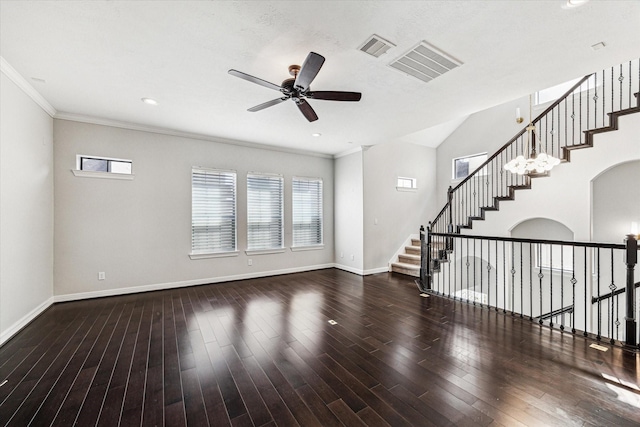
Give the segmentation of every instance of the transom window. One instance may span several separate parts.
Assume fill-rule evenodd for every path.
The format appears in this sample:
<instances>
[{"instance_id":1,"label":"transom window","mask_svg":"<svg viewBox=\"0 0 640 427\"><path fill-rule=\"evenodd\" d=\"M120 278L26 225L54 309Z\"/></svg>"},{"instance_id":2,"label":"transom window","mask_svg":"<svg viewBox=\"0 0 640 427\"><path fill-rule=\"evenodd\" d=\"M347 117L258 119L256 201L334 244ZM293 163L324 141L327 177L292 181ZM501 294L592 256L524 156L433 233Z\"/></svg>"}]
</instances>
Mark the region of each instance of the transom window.
<instances>
[{"instance_id":1,"label":"transom window","mask_svg":"<svg viewBox=\"0 0 640 427\"><path fill-rule=\"evenodd\" d=\"M397 189L416 189L417 187L417 181L415 178L403 177L398 177L397 180Z\"/></svg>"},{"instance_id":2,"label":"transom window","mask_svg":"<svg viewBox=\"0 0 640 427\"><path fill-rule=\"evenodd\" d=\"M78 165L77 166L78 170L94 172L102 172L122 174L132 174L132 160L117 159L101 157L79 155L77 158Z\"/></svg>"}]
</instances>

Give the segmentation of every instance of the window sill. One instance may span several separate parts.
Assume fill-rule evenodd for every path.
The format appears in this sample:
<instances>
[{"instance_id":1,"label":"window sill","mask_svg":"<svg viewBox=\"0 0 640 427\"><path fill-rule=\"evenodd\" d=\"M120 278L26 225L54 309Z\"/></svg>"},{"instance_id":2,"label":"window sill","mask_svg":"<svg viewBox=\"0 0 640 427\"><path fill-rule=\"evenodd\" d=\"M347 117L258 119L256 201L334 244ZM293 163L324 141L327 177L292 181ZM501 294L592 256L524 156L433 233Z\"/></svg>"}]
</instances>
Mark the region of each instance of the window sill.
<instances>
[{"instance_id":1,"label":"window sill","mask_svg":"<svg viewBox=\"0 0 640 427\"><path fill-rule=\"evenodd\" d=\"M212 258L216 258L235 257L239 255L239 251L232 251L230 252L205 253L190 253L189 256L191 260L207 259Z\"/></svg>"},{"instance_id":2,"label":"window sill","mask_svg":"<svg viewBox=\"0 0 640 427\"><path fill-rule=\"evenodd\" d=\"M323 245L304 246L292 247L290 249L292 252L303 251L319 250L323 250L325 245L321 244Z\"/></svg>"},{"instance_id":3,"label":"window sill","mask_svg":"<svg viewBox=\"0 0 640 427\"><path fill-rule=\"evenodd\" d=\"M106 179L125 180L133 180L135 176L134 174L125 174L105 172L87 171L72 169L72 173L77 177L94 178Z\"/></svg>"},{"instance_id":4,"label":"window sill","mask_svg":"<svg viewBox=\"0 0 640 427\"><path fill-rule=\"evenodd\" d=\"M404 192L417 192L417 188L400 187L396 187L397 191Z\"/></svg>"},{"instance_id":5,"label":"window sill","mask_svg":"<svg viewBox=\"0 0 640 427\"><path fill-rule=\"evenodd\" d=\"M284 253L286 249L286 248L282 247L284 248L265 249L257 250L247 250L246 249L245 254L251 256L255 255L272 254Z\"/></svg>"}]
</instances>

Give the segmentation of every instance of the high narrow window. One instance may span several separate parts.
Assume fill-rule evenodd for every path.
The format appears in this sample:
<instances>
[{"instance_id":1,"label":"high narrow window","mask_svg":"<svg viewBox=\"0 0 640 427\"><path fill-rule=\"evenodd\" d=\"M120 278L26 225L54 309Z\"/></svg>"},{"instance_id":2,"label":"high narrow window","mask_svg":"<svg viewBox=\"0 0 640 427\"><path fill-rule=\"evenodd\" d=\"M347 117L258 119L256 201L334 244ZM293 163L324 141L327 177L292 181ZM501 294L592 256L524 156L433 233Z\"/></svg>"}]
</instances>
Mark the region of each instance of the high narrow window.
<instances>
[{"instance_id":1,"label":"high narrow window","mask_svg":"<svg viewBox=\"0 0 640 427\"><path fill-rule=\"evenodd\" d=\"M192 254L199 254L229 252L236 251L236 173L232 171L226 171L198 168L192 168Z\"/></svg>"},{"instance_id":2,"label":"high narrow window","mask_svg":"<svg viewBox=\"0 0 640 427\"><path fill-rule=\"evenodd\" d=\"M480 154L472 155L453 159L452 175L452 179L457 180L466 178L470 174L474 172L479 166L487 160L487 153L482 153ZM478 173L481 175L486 175L486 167Z\"/></svg>"},{"instance_id":3,"label":"high narrow window","mask_svg":"<svg viewBox=\"0 0 640 427\"><path fill-rule=\"evenodd\" d=\"M247 206L248 250L258 250L279 249L283 248L283 177L275 175L247 174Z\"/></svg>"},{"instance_id":4,"label":"high narrow window","mask_svg":"<svg viewBox=\"0 0 640 427\"><path fill-rule=\"evenodd\" d=\"M322 245L323 241L323 182L321 179L303 178L294 178L293 179L292 199L293 229L293 246L298 247Z\"/></svg>"},{"instance_id":5,"label":"high narrow window","mask_svg":"<svg viewBox=\"0 0 640 427\"><path fill-rule=\"evenodd\" d=\"M79 171L102 172L120 174L132 174L132 161L130 160L108 158L77 155L77 166Z\"/></svg>"}]
</instances>

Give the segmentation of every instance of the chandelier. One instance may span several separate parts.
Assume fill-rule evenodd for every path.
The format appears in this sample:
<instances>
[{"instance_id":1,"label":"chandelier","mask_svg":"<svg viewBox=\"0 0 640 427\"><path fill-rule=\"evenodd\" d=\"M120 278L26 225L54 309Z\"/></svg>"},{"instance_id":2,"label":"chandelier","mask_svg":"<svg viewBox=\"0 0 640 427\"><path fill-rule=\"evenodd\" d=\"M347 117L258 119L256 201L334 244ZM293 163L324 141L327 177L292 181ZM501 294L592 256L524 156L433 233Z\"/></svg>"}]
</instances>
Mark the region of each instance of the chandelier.
<instances>
[{"instance_id":1,"label":"chandelier","mask_svg":"<svg viewBox=\"0 0 640 427\"><path fill-rule=\"evenodd\" d=\"M504 165L504 169L510 172L520 175L535 173L544 173L551 170L555 166L560 164L560 159L554 157L544 152L541 143L539 147L540 154L536 151L536 128L531 121L532 99L531 95L529 96L530 124L526 127L527 135L527 142L526 149L528 153L526 158L524 155L519 155Z\"/></svg>"}]
</instances>

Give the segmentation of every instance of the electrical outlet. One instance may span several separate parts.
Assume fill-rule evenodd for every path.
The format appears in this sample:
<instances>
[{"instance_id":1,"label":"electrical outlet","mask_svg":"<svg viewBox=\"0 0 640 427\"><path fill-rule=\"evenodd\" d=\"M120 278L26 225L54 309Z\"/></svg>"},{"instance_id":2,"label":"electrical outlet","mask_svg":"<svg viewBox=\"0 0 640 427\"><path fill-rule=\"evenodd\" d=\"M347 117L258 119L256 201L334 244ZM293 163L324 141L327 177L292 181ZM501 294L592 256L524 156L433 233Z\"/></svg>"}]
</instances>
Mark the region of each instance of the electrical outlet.
<instances>
[{"instance_id":1,"label":"electrical outlet","mask_svg":"<svg viewBox=\"0 0 640 427\"><path fill-rule=\"evenodd\" d=\"M252 266L252 259L248 259L248 260L247 263L248 261L248 266Z\"/></svg>"},{"instance_id":2,"label":"electrical outlet","mask_svg":"<svg viewBox=\"0 0 640 427\"><path fill-rule=\"evenodd\" d=\"M104 280L106 279L106 275L105 272L98 272L98 280Z\"/></svg>"},{"instance_id":3,"label":"electrical outlet","mask_svg":"<svg viewBox=\"0 0 640 427\"><path fill-rule=\"evenodd\" d=\"M354 254L351 254L351 259L352 261L356 259L355 258Z\"/></svg>"},{"instance_id":4,"label":"electrical outlet","mask_svg":"<svg viewBox=\"0 0 640 427\"><path fill-rule=\"evenodd\" d=\"M344 254L342 251L340 254L340 258L344 258Z\"/></svg>"}]
</instances>

